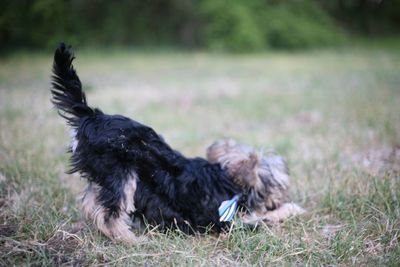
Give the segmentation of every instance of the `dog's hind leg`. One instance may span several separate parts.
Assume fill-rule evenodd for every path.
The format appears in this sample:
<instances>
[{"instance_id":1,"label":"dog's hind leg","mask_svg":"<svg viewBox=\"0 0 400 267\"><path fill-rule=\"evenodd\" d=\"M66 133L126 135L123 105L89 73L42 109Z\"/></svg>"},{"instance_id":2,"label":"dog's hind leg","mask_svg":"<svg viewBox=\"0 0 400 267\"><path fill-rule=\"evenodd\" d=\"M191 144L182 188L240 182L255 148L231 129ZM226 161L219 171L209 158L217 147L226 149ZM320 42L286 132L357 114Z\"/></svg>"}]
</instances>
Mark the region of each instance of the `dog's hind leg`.
<instances>
[{"instance_id":1,"label":"dog's hind leg","mask_svg":"<svg viewBox=\"0 0 400 267\"><path fill-rule=\"evenodd\" d=\"M82 208L86 217L92 220L96 227L104 234L108 237L115 240L121 240L128 243L136 243L142 241L142 238L135 236L131 229L131 220L130 215L135 211L134 202L134 196L137 184L137 179L136 174L130 176L125 180L119 193L112 195L120 195L117 208L113 207L107 206L107 202L104 201L104 192L106 189L93 182L89 183L82 197Z\"/></svg>"}]
</instances>

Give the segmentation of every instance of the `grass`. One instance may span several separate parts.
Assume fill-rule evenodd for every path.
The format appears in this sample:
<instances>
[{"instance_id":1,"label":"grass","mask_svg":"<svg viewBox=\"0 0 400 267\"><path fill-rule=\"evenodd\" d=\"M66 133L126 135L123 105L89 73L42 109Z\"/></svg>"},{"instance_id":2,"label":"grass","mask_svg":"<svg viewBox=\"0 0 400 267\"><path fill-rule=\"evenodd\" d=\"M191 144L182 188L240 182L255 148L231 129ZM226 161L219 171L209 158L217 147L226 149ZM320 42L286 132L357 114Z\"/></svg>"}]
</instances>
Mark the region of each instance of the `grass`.
<instances>
[{"instance_id":1,"label":"grass","mask_svg":"<svg viewBox=\"0 0 400 267\"><path fill-rule=\"evenodd\" d=\"M89 103L109 113L122 113L150 125L163 135L172 146L190 156L204 155L205 148L215 140L224 136L233 137L243 142L278 151L286 157L290 165L292 177L291 198L309 211L303 216L288 220L278 225L264 225L256 230L245 229L238 221L227 235L185 236L176 232L167 234L151 233L146 243L129 246L112 243L81 217L76 199L84 184L77 175L66 175L68 156L65 152L69 139L66 125L49 103L49 84L51 54L17 54L0 59L0 265L152 265L159 266L182 265L234 266L259 265L379 265L396 266L400 260L400 50L372 47L363 49L349 48L292 53L237 55L190 53L141 53L129 51L105 52L77 51L76 66L87 91Z\"/></svg>"}]
</instances>

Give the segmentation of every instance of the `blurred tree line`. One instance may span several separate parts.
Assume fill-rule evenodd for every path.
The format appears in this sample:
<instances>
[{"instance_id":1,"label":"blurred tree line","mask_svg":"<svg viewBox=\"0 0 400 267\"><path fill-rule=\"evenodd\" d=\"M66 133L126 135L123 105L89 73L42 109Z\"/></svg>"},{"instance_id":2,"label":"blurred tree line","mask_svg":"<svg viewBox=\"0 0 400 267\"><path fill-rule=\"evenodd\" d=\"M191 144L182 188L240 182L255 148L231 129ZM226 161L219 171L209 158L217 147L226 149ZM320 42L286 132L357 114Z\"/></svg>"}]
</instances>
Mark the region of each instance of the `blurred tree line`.
<instances>
[{"instance_id":1,"label":"blurred tree line","mask_svg":"<svg viewBox=\"0 0 400 267\"><path fill-rule=\"evenodd\" d=\"M75 45L117 46L167 46L191 48L202 48L235 51L247 51L274 48L294 49L338 44L346 35L355 34L373 36L398 33L400 29L400 1L396 0L230 0L123 0L119 1L95 0L1 0L0 19L0 49L37 48L53 47L62 40Z\"/></svg>"}]
</instances>

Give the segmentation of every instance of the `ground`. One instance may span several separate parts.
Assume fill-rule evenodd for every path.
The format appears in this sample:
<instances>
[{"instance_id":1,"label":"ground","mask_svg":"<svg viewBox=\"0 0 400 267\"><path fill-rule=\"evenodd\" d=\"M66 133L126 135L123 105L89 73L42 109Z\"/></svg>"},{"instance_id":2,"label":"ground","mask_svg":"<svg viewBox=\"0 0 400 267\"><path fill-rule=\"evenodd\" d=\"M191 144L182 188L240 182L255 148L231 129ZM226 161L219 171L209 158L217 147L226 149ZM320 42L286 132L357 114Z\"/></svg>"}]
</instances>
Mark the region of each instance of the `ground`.
<instances>
[{"instance_id":1,"label":"ground","mask_svg":"<svg viewBox=\"0 0 400 267\"><path fill-rule=\"evenodd\" d=\"M360 48L353 47L293 53L285 52L243 55L213 54L189 52L165 52L159 53L112 50L77 50L76 67L86 90L89 103L108 113L121 113L149 125L162 134L172 146L189 156L204 156L206 147L220 137L229 137L282 154L288 161L292 175L291 198L307 210L306 214L275 225L263 225L255 230L245 228L236 222L229 233L223 235L187 236L176 232L167 234L149 233L146 242L130 246L112 242L103 236L80 214L77 199L85 183L76 175L65 175L68 165L67 146L69 142L68 128L49 102L51 54L23 52L3 57L0 63L0 265L57 265L62 264L131 265L140 264L160 266L181 265L235 266L258 265L397 265L400 259L400 49L378 47Z\"/></svg>"}]
</instances>

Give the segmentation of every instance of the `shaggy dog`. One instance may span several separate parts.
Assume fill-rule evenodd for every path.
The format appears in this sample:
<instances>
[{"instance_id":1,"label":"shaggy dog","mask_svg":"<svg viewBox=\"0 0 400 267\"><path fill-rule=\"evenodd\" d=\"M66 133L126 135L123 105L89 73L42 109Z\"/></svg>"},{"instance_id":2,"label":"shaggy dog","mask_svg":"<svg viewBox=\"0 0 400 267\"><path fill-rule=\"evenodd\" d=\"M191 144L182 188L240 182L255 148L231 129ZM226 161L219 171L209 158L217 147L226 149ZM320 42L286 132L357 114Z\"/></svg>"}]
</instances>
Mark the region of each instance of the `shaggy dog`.
<instances>
[{"instance_id":1,"label":"shaggy dog","mask_svg":"<svg viewBox=\"0 0 400 267\"><path fill-rule=\"evenodd\" d=\"M121 115L109 115L96 108L89 107L79 79L72 65L73 56L69 47L61 44L56 51L54 57L52 84L52 102L71 127L71 173L78 172L89 182L82 198L82 208L86 216L91 219L98 229L110 238L133 242L139 240L131 230L144 222L161 230L172 229L179 229L186 233L202 233L209 229L219 232L230 223L220 219L219 209L222 204L236 197L239 206L243 211L243 221L253 224L265 219L269 211L279 210L285 199L288 183L288 176L285 163L280 157L265 158L253 152L252 148L223 141L210 147L208 151L208 160L201 158L188 158L170 147L161 136L151 128Z\"/></svg>"}]
</instances>

